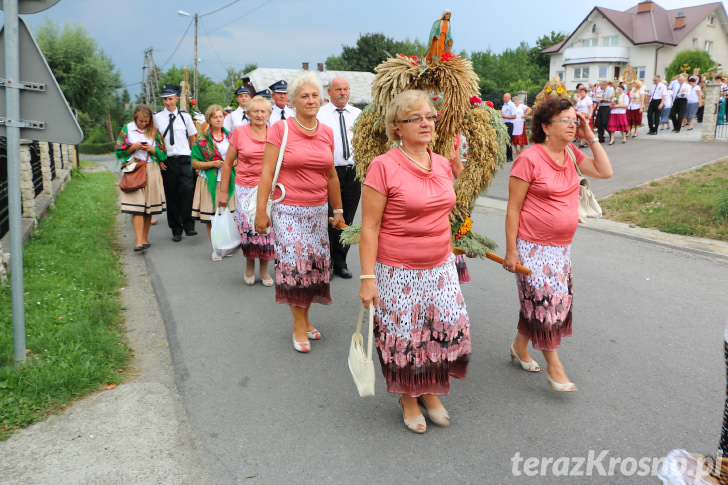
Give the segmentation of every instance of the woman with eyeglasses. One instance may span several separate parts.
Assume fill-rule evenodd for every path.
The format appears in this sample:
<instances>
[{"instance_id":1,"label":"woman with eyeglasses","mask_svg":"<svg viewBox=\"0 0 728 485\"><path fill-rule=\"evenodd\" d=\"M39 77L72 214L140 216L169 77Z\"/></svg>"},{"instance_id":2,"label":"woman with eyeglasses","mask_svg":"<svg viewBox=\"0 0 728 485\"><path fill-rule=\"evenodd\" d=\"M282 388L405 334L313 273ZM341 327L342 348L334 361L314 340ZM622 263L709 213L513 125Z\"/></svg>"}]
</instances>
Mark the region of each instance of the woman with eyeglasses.
<instances>
[{"instance_id":1,"label":"woman with eyeglasses","mask_svg":"<svg viewBox=\"0 0 728 485\"><path fill-rule=\"evenodd\" d=\"M399 394L405 427L415 433L425 433L426 422L419 405L423 405L432 423L448 427L451 418L437 396L449 394L449 377L464 379L471 351L469 318L460 288L451 242L449 215L456 201L452 180L454 173L451 161L431 151L428 145L432 139L437 115L426 92L409 89L395 96L390 103L385 118L386 133L390 141L398 143L395 148L371 161L362 190L362 223L360 244L361 280L359 294L364 305L374 304L376 310L374 334L382 370L389 392Z\"/></svg>"},{"instance_id":2,"label":"woman with eyeglasses","mask_svg":"<svg viewBox=\"0 0 728 485\"><path fill-rule=\"evenodd\" d=\"M529 340L535 349L542 351L547 364L547 380L552 390L562 392L575 391L576 387L567 377L558 354L561 338L572 335L572 272L570 255L571 243L578 224L578 198L580 182L574 164L586 175L597 178L610 178L613 173L609 159L600 143L591 130L583 114L575 112L569 99L548 97L536 107L532 123L532 147L524 151L516 160L511 170L509 182L509 197L506 216L506 252L503 268L514 273L517 262L531 269L531 276L516 274L520 308L516 337L510 349L510 361L519 363L522 369L531 372L540 372L540 366L528 353ZM587 139L594 158L585 155L571 142L576 137Z\"/></svg>"}]
</instances>

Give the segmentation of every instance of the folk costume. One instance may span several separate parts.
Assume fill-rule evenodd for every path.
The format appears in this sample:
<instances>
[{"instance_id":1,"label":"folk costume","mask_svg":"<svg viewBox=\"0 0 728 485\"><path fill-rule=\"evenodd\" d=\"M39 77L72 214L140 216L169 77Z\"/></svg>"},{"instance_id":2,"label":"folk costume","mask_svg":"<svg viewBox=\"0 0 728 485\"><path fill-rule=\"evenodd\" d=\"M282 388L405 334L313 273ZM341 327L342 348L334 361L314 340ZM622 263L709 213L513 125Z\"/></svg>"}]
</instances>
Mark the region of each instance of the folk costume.
<instances>
[{"instance_id":1,"label":"folk costume","mask_svg":"<svg viewBox=\"0 0 728 485\"><path fill-rule=\"evenodd\" d=\"M220 180L221 172L218 168L201 169L198 175L194 193L191 213L193 218L209 225L212 217L215 213L216 205L217 184ZM229 145L230 133L224 128L222 129L223 135L222 140L215 140L209 127L205 132L200 135L191 152L191 165L195 160L204 162L215 161L224 161ZM228 191L230 211L234 211L236 204L233 195L233 186L229 185Z\"/></svg>"}]
</instances>

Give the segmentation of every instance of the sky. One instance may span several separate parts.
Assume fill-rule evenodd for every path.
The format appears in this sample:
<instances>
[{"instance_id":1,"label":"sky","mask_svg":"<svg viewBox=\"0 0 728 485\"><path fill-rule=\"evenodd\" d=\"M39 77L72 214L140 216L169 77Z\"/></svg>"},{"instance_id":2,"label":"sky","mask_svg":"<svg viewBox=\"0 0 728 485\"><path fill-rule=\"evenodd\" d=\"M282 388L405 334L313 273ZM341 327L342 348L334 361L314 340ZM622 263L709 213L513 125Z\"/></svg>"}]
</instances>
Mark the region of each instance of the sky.
<instances>
[{"instance_id":1,"label":"sky","mask_svg":"<svg viewBox=\"0 0 728 485\"><path fill-rule=\"evenodd\" d=\"M60 27L70 24L83 26L99 47L113 62L132 95L139 92L145 49L154 48L154 61L163 70L186 65L193 69L193 22L191 17L179 15L178 10L199 15L198 44L198 70L217 82L224 80L228 65L239 69L251 62L261 67L298 68L307 61L313 68L329 56L341 54L342 45L354 46L361 33L382 33L396 40L415 39L425 42L432 24L446 7L452 10L453 50L470 52L491 50L497 54L508 48L516 48L522 40L533 46L539 37L552 31L573 32L594 6L626 11L640 0L611 0L595 4L572 0L553 2L522 0L514 3L477 0L417 1L352 0L345 2L338 0L206 0L125 0L121 2L106 0L62 0L43 12L22 16L33 32L48 19ZM656 4L668 9L712 3L707 1L683 0L657 0Z\"/></svg>"}]
</instances>

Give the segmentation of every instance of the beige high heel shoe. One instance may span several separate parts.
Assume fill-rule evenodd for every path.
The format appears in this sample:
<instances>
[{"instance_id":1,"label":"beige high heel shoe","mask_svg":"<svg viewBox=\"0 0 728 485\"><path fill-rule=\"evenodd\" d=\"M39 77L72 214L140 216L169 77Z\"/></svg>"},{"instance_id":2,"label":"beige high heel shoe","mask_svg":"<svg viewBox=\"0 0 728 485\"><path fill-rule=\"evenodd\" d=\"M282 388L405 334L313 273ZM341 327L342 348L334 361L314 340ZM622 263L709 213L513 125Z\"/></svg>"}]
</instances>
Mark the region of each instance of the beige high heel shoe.
<instances>
[{"instance_id":1,"label":"beige high heel shoe","mask_svg":"<svg viewBox=\"0 0 728 485\"><path fill-rule=\"evenodd\" d=\"M436 424L442 427L446 427L450 425L450 419L449 415L447 411L443 406L439 408L435 409L428 408L421 397L418 397L418 401L425 409L431 421Z\"/></svg>"},{"instance_id":2,"label":"beige high heel shoe","mask_svg":"<svg viewBox=\"0 0 728 485\"><path fill-rule=\"evenodd\" d=\"M404 407L401 396L399 400L402 411L403 417L403 421L408 430L418 434L422 434L426 432L426 423L424 415L421 414L415 418L408 418L404 417Z\"/></svg>"},{"instance_id":3,"label":"beige high heel shoe","mask_svg":"<svg viewBox=\"0 0 728 485\"><path fill-rule=\"evenodd\" d=\"M571 382L563 383L559 383L553 380L547 373L547 380L552 390L558 392L572 392L578 390L575 384Z\"/></svg>"},{"instance_id":4,"label":"beige high heel shoe","mask_svg":"<svg viewBox=\"0 0 728 485\"><path fill-rule=\"evenodd\" d=\"M539 372L540 368L539 364L534 359L529 362L524 362L520 360L514 349L512 344L509 350L510 354L511 362L518 361L523 370L530 372Z\"/></svg>"}]
</instances>

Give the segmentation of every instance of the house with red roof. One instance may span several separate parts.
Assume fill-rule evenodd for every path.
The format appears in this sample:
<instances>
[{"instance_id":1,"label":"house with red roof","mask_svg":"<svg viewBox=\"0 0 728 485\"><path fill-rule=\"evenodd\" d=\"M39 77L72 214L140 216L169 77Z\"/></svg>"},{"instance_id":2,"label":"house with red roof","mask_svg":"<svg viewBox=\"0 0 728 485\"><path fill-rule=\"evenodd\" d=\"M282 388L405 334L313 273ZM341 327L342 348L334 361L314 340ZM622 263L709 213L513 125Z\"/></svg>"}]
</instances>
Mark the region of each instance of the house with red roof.
<instances>
[{"instance_id":1,"label":"house with red roof","mask_svg":"<svg viewBox=\"0 0 728 485\"><path fill-rule=\"evenodd\" d=\"M651 0L646 0L622 12L602 7L594 7L580 24L565 40L542 51L550 56L550 79L558 75L572 90L579 83L592 83L602 80L618 80L629 64L636 72L638 78L650 85L655 74L665 78L666 69L678 53L684 50L695 49L705 50L716 63L728 66L728 17L722 2L718 2L669 10L663 8Z\"/></svg>"}]
</instances>

